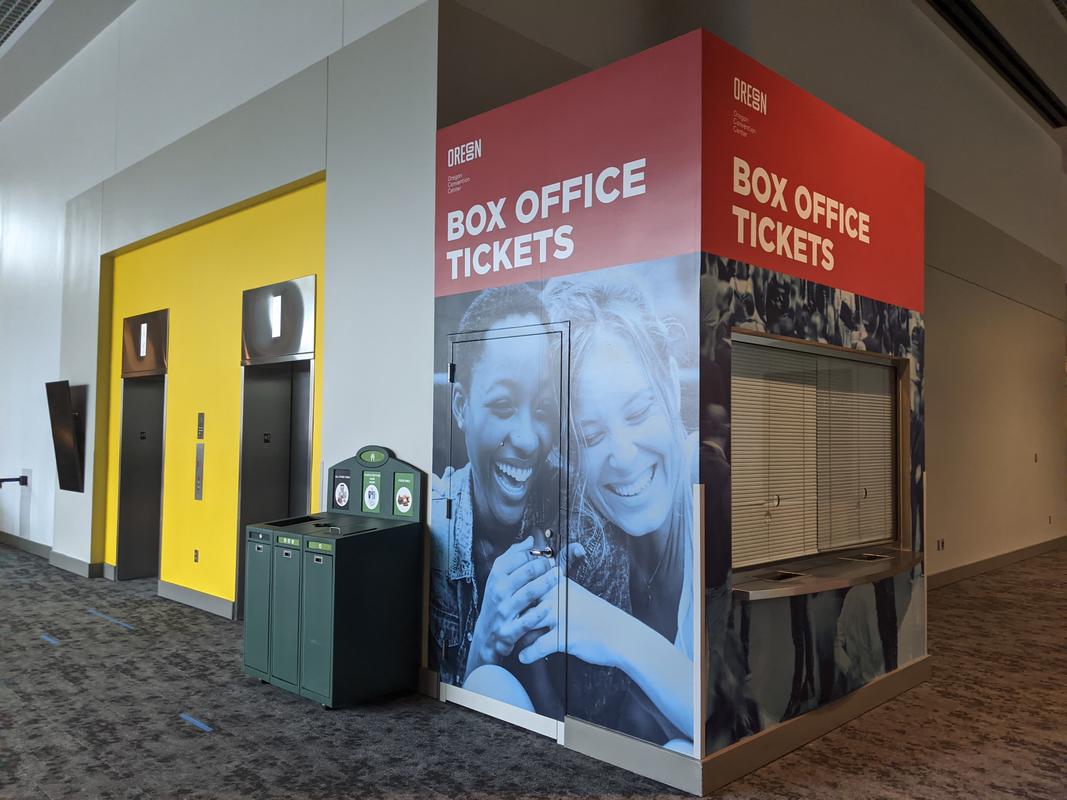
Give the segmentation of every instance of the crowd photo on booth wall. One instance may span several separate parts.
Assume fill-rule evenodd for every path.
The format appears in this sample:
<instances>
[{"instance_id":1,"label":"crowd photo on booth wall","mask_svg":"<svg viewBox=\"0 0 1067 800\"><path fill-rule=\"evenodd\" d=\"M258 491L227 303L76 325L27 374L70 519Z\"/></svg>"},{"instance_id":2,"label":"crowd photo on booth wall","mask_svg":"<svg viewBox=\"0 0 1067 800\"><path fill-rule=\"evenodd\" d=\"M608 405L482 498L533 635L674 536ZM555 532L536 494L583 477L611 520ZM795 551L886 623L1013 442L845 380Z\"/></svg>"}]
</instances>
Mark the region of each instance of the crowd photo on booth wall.
<instances>
[{"instance_id":1,"label":"crowd photo on booth wall","mask_svg":"<svg viewBox=\"0 0 1067 800\"><path fill-rule=\"evenodd\" d=\"M557 719L567 714L692 755L694 736L694 558L693 486L697 478L696 381L697 255L438 298L437 330L463 335L438 338L438 364L455 363L453 381L438 380L432 514L431 664L444 682Z\"/></svg>"},{"instance_id":2,"label":"crowd photo on booth wall","mask_svg":"<svg viewBox=\"0 0 1067 800\"><path fill-rule=\"evenodd\" d=\"M922 655L924 643L920 568L870 584L818 594L754 602L736 599L731 590L731 330L740 329L907 359L910 363L911 529L914 549L921 549L923 528L924 408L922 389L924 330L921 314L838 289L704 253L701 265L700 383L701 481L704 487L706 624L710 644L705 752L712 752L766 727L821 706Z\"/></svg>"}]
</instances>

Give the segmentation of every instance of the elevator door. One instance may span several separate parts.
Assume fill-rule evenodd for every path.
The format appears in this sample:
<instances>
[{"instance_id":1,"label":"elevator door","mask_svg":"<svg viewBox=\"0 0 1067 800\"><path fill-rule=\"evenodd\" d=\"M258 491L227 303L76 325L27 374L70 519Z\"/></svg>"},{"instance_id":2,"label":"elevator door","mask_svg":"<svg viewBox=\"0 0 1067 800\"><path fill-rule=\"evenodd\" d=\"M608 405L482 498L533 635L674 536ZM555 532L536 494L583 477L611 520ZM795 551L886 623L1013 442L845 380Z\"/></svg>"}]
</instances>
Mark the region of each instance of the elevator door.
<instances>
[{"instance_id":1,"label":"elevator door","mask_svg":"<svg viewBox=\"0 0 1067 800\"><path fill-rule=\"evenodd\" d=\"M120 439L120 465L116 567L116 578L120 580L159 576L164 422L165 378L160 376L123 379L122 424Z\"/></svg>"},{"instance_id":2,"label":"elevator door","mask_svg":"<svg viewBox=\"0 0 1067 800\"><path fill-rule=\"evenodd\" d=\"M244 382L241 450L239 529L238 534L237 617L243 616L245 549L242 545L244 528L251 523L272 521L307 513L310 470L310 408L311 374L309 361L244 366Z\"/></svg>"}]
</instances>

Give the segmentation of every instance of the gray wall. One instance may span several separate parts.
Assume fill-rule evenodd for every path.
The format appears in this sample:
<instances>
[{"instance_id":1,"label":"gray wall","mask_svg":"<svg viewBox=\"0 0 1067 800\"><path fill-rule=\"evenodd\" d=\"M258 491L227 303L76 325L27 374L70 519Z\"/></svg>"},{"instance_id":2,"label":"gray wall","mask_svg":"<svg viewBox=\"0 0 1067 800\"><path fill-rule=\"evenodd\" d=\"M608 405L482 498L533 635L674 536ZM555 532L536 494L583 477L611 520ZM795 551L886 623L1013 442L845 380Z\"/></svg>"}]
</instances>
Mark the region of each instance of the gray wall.
<instances>
[{"instance_id":1,"label":"gray wall","mask_svg":"<svg viewBox=\"0 0 1067 800\"><path fill-rule=\"evenodd\" d=\"M1058 144L968 54L953 44L919 3L752 0L752 55L925 162L927 183L926 436L928 474L926 542L945 539L944 551L928 547L928 572L937 573L1064 535L1067 528L1064 487L1066 440L1064 422L1064 275L1067 268L1067 181ZM801 42L822 42L825 46L797 46Z\"/></svg>"},{"instance_id":2,"label":"gray wall","mask_svg":"<svg viewBox=\"0 0 1067 800\"><path fill-rule=\"evenodd\" d=\"M954 45L923 9L925 2L887 2L871 0L791 2L787 0L750 0L753 17L752 56L925 162L927 186L1061 265L1067 264L1067 177L1060 168L1061 156L1057 144L964 50ZM821 46L800 46L817 41Z\"/></svg>"},{"instance_id":3,"label":"gray wall","mask_svg":"<svg viewBox=\"0 0 1067 800\"><path fill-rule=\"evenodd\" d=\"M329 103L325 301L325 355L322 450L325 467L351 456L360 446L376 442L392 447L399 457L429 471L431 458L432 345L433 339L433 197L436 109L437 6L429 2L329 58Z\"/></svg>"},{"instance_id":4,"label":"gray wall","mask_svg":"<svg viewBox=\"0 0 1067 800\"><path fill-rule=\"evenodd\" d=\"M924 161L927 184L927 391L928 541L945 538L945 550L928 550L928 572L937 573L1064 535L1067 523L1064 486L1067 439L1063 422L1064 274L1067 269L1067 182L1058 145L968 54L952 43L919 2L751 0L736 3L646 2L642 0L592 0L579 6L559 0L534 5L517 0L456 0L462 11L446 15L449 5L442 3L442 34L450 17L482 17L531 43L509 51L527 54L533 43L557 57L539 72L600 66L700 24ZM442 52L465 53L461 65L441 65L443 123L531 92L531 76L508 69L507 56L488 84L465 90L452 72L476 72L479 56L491 46L472 44L456 33L442 39ZM596 20L610 16L614 23L589 37Z\"/></svg>"},{"instance_id":5,"label":"gray wall","mask_svg":"<svg viewBox=\"0 0 1067 800\"><path fill-rule=\"evenodd\" d=\"M927 332L926 429L928 480L927 555L931 574L948 570L1062 536L1067 519L1063 480L1067 470L1064 442L1064 330L1063 267L943 197L927 191ZM946 549L938 552L931 542L943 537Z\"/></svg>"}]
</instances>

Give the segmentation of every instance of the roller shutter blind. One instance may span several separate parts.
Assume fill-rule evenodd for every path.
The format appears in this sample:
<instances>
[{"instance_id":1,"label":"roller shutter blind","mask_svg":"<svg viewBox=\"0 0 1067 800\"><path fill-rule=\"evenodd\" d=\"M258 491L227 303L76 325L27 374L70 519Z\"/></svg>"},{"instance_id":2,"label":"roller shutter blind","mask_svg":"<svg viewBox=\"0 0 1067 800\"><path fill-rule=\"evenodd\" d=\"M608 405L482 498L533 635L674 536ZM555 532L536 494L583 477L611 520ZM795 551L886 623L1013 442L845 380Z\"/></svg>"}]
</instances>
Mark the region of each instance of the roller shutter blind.
<instances>
[{"instance_id":1,"label":"roller shutter blind","mask_svg":"<svg viewBox=\"0 0 1067 800\"><path fill-rule=\"evenodd\" d=\"M732 354L732 561L735 568L887 540L894 536L894 379L891 367L735 341Z\"/></svg>"},{"instance_id":2,"label":"roller shutter blind","mask_svg":"<svg viewBox=\"0 0 1067 800\"><path fill-rule=\"evenodd\" d=\"M733 563L735 567L818 552L817 525L817 357L780 349L734 343L732 357L732 493Z\"/></svg>"}]
</instances>

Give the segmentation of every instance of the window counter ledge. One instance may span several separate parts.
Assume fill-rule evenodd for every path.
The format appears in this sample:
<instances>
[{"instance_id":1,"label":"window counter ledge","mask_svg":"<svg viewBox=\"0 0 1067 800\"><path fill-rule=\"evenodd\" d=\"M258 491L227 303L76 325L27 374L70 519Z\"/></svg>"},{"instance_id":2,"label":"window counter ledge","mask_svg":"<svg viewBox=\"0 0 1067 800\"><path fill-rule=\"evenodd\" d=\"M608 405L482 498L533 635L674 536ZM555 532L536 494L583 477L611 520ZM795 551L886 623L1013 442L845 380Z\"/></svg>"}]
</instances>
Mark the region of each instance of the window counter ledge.
<instances>
[{"instance_id":1,"label":"window counter ledge","mask_svg":"<svg viewBox=\"0 0 1067 800\"><path fill-rule=\"evenodd\" d=\"M909 571L922 562L922 553L885 546L875 546L811 556L786 562L742 569L734 572L732 586L733 593L747 600L760 600L812 594L872 583Z\"/></svg>"}]
</instances>

